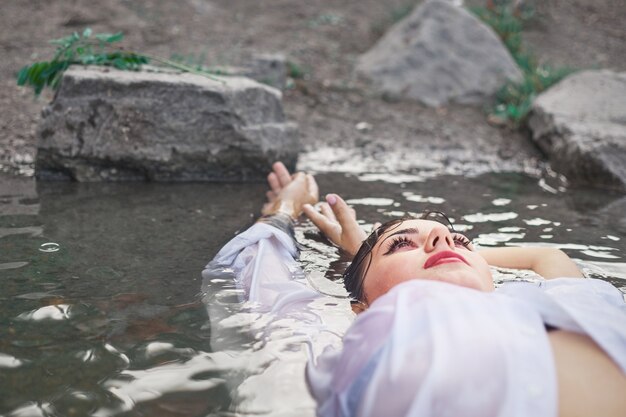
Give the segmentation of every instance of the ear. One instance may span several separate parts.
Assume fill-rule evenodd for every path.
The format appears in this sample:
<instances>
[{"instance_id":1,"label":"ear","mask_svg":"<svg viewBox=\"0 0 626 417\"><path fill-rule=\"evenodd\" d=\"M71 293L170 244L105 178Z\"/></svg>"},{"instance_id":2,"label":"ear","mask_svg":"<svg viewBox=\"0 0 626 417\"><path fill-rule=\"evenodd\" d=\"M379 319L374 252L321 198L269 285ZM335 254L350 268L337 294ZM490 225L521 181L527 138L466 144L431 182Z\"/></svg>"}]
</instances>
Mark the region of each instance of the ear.
<instances>
[{"instance_id":1,"label":"ear","mask_svg":"<svg viewBox=\"0 0 626 417\"><path fill-rule=\"evenodd\" d=\"M354 302L350 304L353 312L358 315L359 314L365 311L368 307L367 305L361 302Z\"/></svg>"}]
</instances>

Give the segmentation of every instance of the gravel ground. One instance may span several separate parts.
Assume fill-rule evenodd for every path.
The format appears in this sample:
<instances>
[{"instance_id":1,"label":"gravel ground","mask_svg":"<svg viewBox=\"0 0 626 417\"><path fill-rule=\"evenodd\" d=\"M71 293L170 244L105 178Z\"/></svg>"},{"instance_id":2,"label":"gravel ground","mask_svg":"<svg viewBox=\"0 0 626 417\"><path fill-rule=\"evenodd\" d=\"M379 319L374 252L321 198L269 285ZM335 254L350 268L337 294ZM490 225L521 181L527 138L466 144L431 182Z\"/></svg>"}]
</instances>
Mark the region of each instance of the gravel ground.
<instances>
[{"instance_id":1,"label":"gravel ground","mask_svg":"<svg viewBox=\"0 0 626 417\"><path fill-rule=\"evenodd\" d=\"M353 75L353 65L357 56L371 47L390 23L392 14L406 5L408 0L350 0L320 0L301 2L286 0L187 0L183 1L147 0L110 0L106 1L60 0L4 0L0 17L0 48L3 58L0 62L0 172L21 175L33 175L36 127L41 109L52 97L51 92L34 101L32 91L15 86L15 74L20 67L34 60L49 58L53 49L46 42L89 26L96 32L122 31L126 34L125 45L135 50L167 57L173 54L204 56L206 65L238 64L257 52L282 52L306 71L306 76L284 92L285 111L290 119L299 123L303 142L309 151L325 147L361 148L366 152L406 149L426 153L430 151L482 155L486 153L503 160L541 158L527 140L524 133L487 125L484 108L456 106L432 109L410 102L388 102L375 95ZM623 27L626 11L621 0L552 1L548 3L536 2L537 17L528 28L526 40L543 61L579 68L603 67L626 71L626 32ZM470 4L482 3L478 0L469 0Z\"/></svg>"}]
</instances>

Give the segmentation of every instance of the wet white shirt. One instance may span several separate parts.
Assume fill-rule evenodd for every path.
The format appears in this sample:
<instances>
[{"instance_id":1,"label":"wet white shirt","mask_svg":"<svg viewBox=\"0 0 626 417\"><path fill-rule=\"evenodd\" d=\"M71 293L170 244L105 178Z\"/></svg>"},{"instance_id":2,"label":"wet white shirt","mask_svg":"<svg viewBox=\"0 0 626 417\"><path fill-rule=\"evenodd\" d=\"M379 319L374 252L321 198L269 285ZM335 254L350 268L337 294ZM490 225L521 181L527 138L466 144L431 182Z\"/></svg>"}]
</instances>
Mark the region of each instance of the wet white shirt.
<instances>
[{"instance_id":1,"label":"wet white shirt","mask_svg":"<svg viewBox=\"0 0 626 417\"><path fill-rule=\"evenodd\" d=\"M306 379L310 391L317 402L317 415L322 416L358 416L362 417L425 416L521 416L552 417L558 415L556 373L545 325L589 335L626 374L626 306L623 295L607 282L590 279L561 278L538 283L508 282L490 294L441 282L417 280L402 283L378 299L346 329L342 344L336 343L347 323L331 323L320 303L325 298L307 285L296 262L297 250L292 239L283 232L266 224L258 223L227 244L207 267L207 271L219 265L233 267L239 286L245 290L245 297L277 315L299 320L309 349ZM347 304L335 308L347 309Z\"/></svg>"}]
</instances>

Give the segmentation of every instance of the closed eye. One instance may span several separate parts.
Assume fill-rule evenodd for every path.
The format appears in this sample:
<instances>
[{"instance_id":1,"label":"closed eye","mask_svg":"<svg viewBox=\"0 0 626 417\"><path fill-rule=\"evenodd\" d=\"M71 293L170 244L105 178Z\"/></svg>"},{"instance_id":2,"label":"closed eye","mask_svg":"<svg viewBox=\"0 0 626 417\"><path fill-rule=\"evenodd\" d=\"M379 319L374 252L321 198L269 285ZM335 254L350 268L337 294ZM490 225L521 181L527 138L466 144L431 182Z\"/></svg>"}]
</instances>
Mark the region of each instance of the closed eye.
<instances>
[{"instance_id":1,"label":"closed eye","mask_svg":"<svg viewBox=\"0 0 626 417\"><path fill-rule=\"evenodd\" d=\"M456 247L463 247L469 250L472 250L471 246L471 242L467 237L463 235L458 233L454 233L453 236L453 240Z\"/></svg>"},{"instance_id":2,"label":"closed eye","mask_svg":"<svg viewBox=\"0 0 626 417\"><path fill-rule=\"evenodd\" d=\"M406 236L399 236L394 238L388 245L387 249L384 255L388 255L393 253L400 249L408 247L417 247L417 244Z\"/></svg>"}]
</instances>

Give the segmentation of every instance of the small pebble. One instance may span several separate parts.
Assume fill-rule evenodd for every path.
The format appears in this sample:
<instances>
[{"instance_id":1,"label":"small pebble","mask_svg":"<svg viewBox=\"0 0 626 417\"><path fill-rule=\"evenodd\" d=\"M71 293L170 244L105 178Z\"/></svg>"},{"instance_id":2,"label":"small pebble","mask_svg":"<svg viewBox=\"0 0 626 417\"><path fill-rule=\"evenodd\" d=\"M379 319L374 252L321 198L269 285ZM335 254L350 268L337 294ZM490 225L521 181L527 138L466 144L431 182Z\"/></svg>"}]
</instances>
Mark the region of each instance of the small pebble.
<instances>
[{"instance_id":1,"label":"small pebble","mask_svg":"<svg viewBox=\"0 0 626 417\"><path fill-rule=\"evenodd\" d=\"M365 133L371 131L373 127L370 123L364 122L360 122L356 124L355 127L359 132L361 132Z\"/></svg>"}]
</instances>

